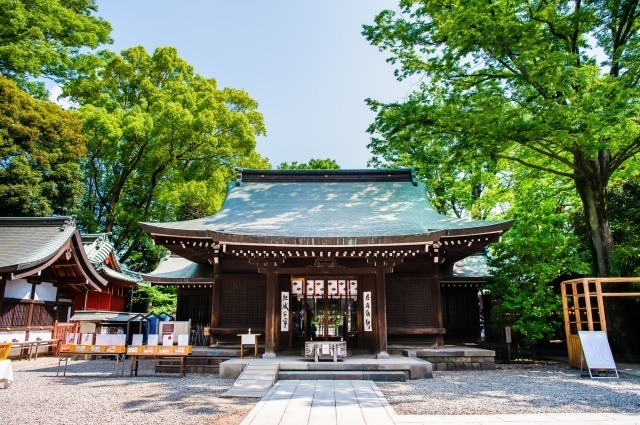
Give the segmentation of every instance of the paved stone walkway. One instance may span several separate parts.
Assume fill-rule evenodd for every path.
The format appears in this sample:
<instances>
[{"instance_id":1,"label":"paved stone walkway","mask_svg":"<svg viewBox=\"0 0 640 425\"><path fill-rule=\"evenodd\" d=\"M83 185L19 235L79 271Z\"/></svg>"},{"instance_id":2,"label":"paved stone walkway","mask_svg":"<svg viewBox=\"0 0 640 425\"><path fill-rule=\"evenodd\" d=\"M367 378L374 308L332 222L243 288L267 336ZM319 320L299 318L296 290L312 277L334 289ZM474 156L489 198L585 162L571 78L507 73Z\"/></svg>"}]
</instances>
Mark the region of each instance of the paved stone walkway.
<instances>
[{"instance_id":1,"label":"paved stone walkway","mask_svg":"<svg viewBox=\"0 0 640 425\"><path fill-rule=\"evenodd\" d=\"M510 415L397 415L373 381L309 381L288 380L277 382L245 418L242 425L364 425L422 424L434 425L443 424L512 425L555 424L574 425L633 425L640 424L640 414L532 414Z\"/></svg>"},{"instance_id":2,"label":"paved stone walkway","mask_svg":"<svg viewBox=\"0 0 640 425\"><path fill-rule=\"evenodd\" d=\"M278 364L248 364L245 368L230 390L221 395L221 397L253 397L260 398L265 396L277 379L278 371Z\"/></svg>"}]
</instances>

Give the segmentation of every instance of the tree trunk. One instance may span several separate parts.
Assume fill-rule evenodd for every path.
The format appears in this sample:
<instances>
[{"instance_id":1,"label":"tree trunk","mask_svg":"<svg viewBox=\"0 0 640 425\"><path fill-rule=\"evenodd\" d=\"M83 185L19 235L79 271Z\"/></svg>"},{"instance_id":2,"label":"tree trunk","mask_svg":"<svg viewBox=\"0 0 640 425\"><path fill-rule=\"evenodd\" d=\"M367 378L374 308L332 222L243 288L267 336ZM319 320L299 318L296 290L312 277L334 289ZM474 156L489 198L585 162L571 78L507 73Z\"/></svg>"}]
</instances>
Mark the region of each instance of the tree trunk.
<instances>
[{"instance_id":1,"label":"tree trunk","mask_svg":"<svg viewBox=\"0 0 640 425\"><path fill-rule=\"evenodd\" d=\"M577 191L582 201L585 217L589 243L592 255L592 265L595 276L604 277L608 275L610 258L614 243L608 217L608 210L605 197L610 173L610 156L608 151L600 150L596 159L586 158L583 152L574 153L574 162L576 170L574 179Z\"/></svg>"}]
</instances>

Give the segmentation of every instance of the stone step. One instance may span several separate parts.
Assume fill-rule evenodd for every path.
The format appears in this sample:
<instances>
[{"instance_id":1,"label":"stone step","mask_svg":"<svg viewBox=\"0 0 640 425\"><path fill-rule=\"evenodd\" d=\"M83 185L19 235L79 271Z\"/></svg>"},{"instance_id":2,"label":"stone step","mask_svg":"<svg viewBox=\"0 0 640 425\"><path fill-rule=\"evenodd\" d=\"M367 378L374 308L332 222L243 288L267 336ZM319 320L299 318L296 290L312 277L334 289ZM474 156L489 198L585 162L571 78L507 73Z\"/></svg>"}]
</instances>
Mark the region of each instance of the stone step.
<instances>
[{"instance_id":1,"label":"stone step","mask_svg":"<svg viewBox=\"0 0 640 425\"><path fill-rule=\"evenodd\" d=\"M244 369L230 390L221 395L221 397L249 397L262 398L269 390L277 380L279 364L248 364Z\"/></svg>"},{"instance_id":2,"label":"stone step","mask_svg":"<svg viewBox=\"0 0 640 425\"><path fill-rule=\"evenodd\" d=\"M219 365L184 365L185 373L190 374L196 373L209 374L219 374ZM180 368L179 365L155 365L155 373L179 373Z\"/></svg>"},{"instance_id":3,"label":"stone step","mask_svg":"<svg viewBox=\"0 0 640 425\"><path fill-rule=\"evenodd\" d=\"M278 380L365 380L381 382L404 382L408 379L406 373L402 371L353 371L343 370L341 371L280 371L278 374Z\"/></svg>"}]
</instances>

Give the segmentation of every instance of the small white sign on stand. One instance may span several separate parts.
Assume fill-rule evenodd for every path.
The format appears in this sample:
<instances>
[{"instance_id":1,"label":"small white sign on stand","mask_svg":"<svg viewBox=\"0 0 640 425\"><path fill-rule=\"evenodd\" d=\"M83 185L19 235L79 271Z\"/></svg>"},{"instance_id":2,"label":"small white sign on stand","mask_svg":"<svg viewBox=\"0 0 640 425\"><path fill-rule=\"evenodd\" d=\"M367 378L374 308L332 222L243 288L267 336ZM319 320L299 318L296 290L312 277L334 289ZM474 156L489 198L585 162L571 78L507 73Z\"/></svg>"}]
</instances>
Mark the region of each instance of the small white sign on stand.
<instances>
[{"instance_id":1,"label":"small white sign on stand","mask_svg":"<svg viewBox=\"0 0 640 425\"><path fill-rule=\"evenodd\" d=\"M616 365L609 345L606 333L603 331L579 331L578 334L582 346L581 365L581 373L585 364L591 378L613 378L613 375L609 376L608 373L611 372L615 373L615 377L619 378ZM605 376L594 376L592 370L603 371L608 374Z\"/></svg>"}]
</instances>

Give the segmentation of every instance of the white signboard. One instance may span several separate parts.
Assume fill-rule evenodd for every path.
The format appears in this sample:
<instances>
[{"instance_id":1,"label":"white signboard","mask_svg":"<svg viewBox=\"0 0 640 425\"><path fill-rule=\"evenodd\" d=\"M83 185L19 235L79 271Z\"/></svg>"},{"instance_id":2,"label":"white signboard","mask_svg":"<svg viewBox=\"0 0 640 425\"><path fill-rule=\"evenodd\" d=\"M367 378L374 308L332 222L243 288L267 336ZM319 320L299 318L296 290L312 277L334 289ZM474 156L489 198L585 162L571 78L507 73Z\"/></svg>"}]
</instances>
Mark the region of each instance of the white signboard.
<instances>
[{"instance_id":1,"label":"white signboard","mask_svg":"<svg viewBox=\"0 0 640 425\"><path fill-rule=\"evenodd\" d=\"M285 332L289 331L289 323L290 319L289 314L290 296L288 292L281 292L281 331Z\"/></svg>"},{"instance_id":2,"label":"white signboard","mask_svg":"<svg viewBox=\"0 0 640 425\"><path fill-rule=\"evenodd\" d=\"M182 335L178 335L178 345L181 346L185 346L189 345L189 335L185 334L180 334Z\"/></svg>"},{"instance_id":3,"label":"white signboard","mask_svg":"<svg viewBox=\"0 0 640 425\"><path fill-rule=\"evenodd\" d=\"M364 309L363 313L364 315L363 319L364 323L364 332L370 332L373 330L372 323L372 294L369 290L368 292L363 292L363 299Z\"/></svg>"},{"instance_id":4,"label":"white signboard","mask_svg":"<svg viewBox=\"0 0 640 425\"><path fill-rule=\"evenodd\" d=\"M578 331L579 336L587 366L590 369L616 369L615 363L607 338L605 331Z\"/></svg>"},{"instance_id":5,"label":"white signboard","mask_svg":"<svg viewBox=\"0 0 640 425\"><path fill-rule=\"evenodd\" d=\"M190 321L170 321L166 322L160 322L159 327L159 334L162 336L169 334L172 334L173 341L177 341L178 335L190 334Z\"/></svg>"},{"instance_id":6,"label":"white signboard","mask_svg":"<svg viewBox=\"0 0 640 425\"><path fill-rule=\"evenodd\" d=\"M136 346L141 345L143 345L143 334L133 334L132 337L132 345Z\"/></svg>"},{"instance_id":7,"label":"white signboard","mask_svg":"<svg viewBox=\"0 0 640 425\"><path fill-rule=\"evenodd\" d=\"M159 337L157 334L149 334L148 336L148 340L147 344L150 346L156 346L158 345Z\"/></svg>"}]
</instances>

